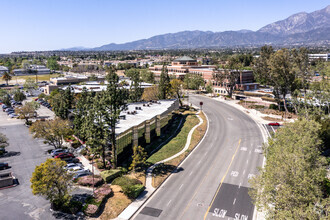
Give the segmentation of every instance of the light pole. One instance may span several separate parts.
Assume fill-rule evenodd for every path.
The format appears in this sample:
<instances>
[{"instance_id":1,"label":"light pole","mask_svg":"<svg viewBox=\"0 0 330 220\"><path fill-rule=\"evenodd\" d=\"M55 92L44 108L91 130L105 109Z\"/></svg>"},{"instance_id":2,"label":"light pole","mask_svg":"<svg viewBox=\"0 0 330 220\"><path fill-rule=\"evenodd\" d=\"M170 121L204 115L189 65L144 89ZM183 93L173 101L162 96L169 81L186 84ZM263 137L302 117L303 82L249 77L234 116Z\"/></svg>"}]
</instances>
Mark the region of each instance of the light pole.
<instances>
[{"instance_id":1,"label":"light pole","mask_svg":"<svg viewBox=\"0 0 330 220\"><path fill-rule=\"evenodd\" d=\"M92 173L93 179L92 184L93 182L93 187L92 192L94 197L94 165L93 167L94 161L93 163L94 157L96 155L92 154L91 157L92 155L92 164L91 162L92 168Z\"/></svg>"}]
</instances>

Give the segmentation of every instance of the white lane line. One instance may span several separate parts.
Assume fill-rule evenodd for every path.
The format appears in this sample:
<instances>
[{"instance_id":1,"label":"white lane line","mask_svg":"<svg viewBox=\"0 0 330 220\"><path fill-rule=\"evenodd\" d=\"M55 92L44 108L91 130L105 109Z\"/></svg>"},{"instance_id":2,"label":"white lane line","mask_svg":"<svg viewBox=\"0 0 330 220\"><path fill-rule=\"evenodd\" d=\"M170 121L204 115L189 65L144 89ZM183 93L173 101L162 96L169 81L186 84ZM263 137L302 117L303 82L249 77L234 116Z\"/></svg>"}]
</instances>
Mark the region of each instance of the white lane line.
<instances>
[{"instance_id":1,"label":"white lane line","mask_svg":"<svg viewBox=\"0 0 330 220\"><path fill-rule=\"evenodd\" d=\"M169 205L170 204L172 200L170 200L167 204L168 207Z\"/></svg>"},{"instance_id":2,"label":"white lane line","mask_svg":"<svg viewBox=\"0 0 330 220\"><path fill-rule=\"evenodd\" d=\"M249 154L251 154L251 150L250 149Z\"/></svg>"},{"instance_id":3,"label":"white lane line","mask_svg":"<svg viewBox=\"0 0 330 220\"><path fill-rule=\"evenodd\" d=\"M191 171L189 175L190 176L191 176L193 172Z\"/></svg>"},{"instance_id":4,"label":"white lane line","mask_svg":"<svg viewBox=\"0 0 330 220\"><path fill-rule=\"evenodd\" d=\"M233 206L234 205L236 201L236 197L233 202Z\"/></svg>"},{"instance_id":5,"label":"white lane line","mask_svg":"<svg viewBox=\"0 0 330 220\"><path fill-rule=\"evenodd\" d=\"M271 127L272 129L275 134L275 131L272 125Z\"/></svg>"},{"instance_id":6,"label":"white lane line","mask_svg":"<svg viewBox=\"0 0 330 220\"><path fill-rule=\"evenodd\" d=\"M243 172L243 176L245 173L245 169Z\"/></svg>"},{"instance_id":7,"label":"white lane line","mask_svg":"<svg viewBox=\"0 0 330 220\"><path fill-rule=\"evenodd\" d=\"M248 159L246 163L248 164L249 160Z\"/></svg>"},{"instance_id":8,"label":"white lane line","mask_svg":"<svg viewBox=\"0 0 330 220\"><path fill-rule=\"evenodd\" d=\"M198 166L200 164L201 160L198 162Z\"/></svg>"},{"instance_id":9,"label":"white lane line","mask_svg":"<svg viewBox=\"0 0 330 220\"><path fill-rule=\"evenodd\" d=\"M179 189L180 190L182 188L183 184L182 183Z\"/></svg>"},{"instance_id":10,"label":"white lane line","mask_svg":"<svg viewBox=\"0 0 330 220\"><path fill-rule=\"evenodd\" d=\"M240 183L238 188L242 187L241 186L241 183Z\"/></svg>"},{"instance_id":11,"label":"white lane line","mask_svg":"<svg viewBox=\"0 0 330 220\"><path fill-rule=\"evenodd\" d=\"M204 156L206 156L207 152L205 152Z\"/></svg>"}]
</instances>

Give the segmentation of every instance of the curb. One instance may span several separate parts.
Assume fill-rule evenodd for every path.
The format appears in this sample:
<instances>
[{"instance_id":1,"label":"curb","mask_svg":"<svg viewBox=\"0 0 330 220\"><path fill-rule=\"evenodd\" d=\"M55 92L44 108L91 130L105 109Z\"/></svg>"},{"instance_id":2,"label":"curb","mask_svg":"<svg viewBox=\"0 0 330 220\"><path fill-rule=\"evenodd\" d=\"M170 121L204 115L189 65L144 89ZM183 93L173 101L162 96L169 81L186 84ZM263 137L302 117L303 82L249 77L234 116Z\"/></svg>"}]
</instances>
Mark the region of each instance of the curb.
<instances>
[{"instance_id":1,"label":"curb","mask_svg":"<svg viewBox=\"0 0 330 220\"><path fill-rule=\"evenodd\" d=\"M157 188L154 188L154 189L151 193L139 207L133 212L129 218L124 218L120 217L121 214L116 218L117 220L132 219L138 211L142 209L149 200L150 199L155 195L160 187L167 182L172 175L173 173L176 169L174 169L164 180ZM209 125L209 121L207 115L204 113L207 123L207 128L202 138L193 149L193 150L188 153L187 157L186 157L176 166L178 167L185 162L188 157L193 153L195 149L197 149L204 139L205 138L208 131ZM199 124L193 127L188 134L192 131L192 132L204 122L201 118L199 119L203 121ZM181 154L178 155L176 155L176 157L182 154L183 152L187 151L185 150L182 152L180 151ZM162 161L156 163L156 164L161 162ZM189 140L189 144L190 146L190 142ZM196 116L200 117L198 115ZM154 163L153 167L155 165ZM194 129L193 131L191 130ZM137 200L139 199L138 197ZM172 155L171 157L173 157ZM147 184L147 181L146 182Z\"/></svg>"}]
</instances>

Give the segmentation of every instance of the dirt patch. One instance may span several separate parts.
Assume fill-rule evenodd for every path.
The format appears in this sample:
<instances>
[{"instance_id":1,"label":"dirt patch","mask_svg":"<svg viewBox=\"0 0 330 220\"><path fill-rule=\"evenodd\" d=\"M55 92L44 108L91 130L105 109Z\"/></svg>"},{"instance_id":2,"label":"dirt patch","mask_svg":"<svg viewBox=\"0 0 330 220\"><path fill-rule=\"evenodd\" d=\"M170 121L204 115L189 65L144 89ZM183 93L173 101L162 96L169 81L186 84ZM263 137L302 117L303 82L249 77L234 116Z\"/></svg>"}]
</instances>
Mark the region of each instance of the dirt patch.
<instances>
[{"instance_id":1,"label":"dirt patch","mask_svg":"<svg viewBox=\"0 0 330 220\"><path fill-rule=\"evenodd\" d=\"M113 196L109 198L105 206L104 210L102 214L98 219L102 220L106 220L116 218L132 201L127 196L123 194L120 186L115 185L111 185L111 188L113 192Z\"/></svg>"}]
</instances>

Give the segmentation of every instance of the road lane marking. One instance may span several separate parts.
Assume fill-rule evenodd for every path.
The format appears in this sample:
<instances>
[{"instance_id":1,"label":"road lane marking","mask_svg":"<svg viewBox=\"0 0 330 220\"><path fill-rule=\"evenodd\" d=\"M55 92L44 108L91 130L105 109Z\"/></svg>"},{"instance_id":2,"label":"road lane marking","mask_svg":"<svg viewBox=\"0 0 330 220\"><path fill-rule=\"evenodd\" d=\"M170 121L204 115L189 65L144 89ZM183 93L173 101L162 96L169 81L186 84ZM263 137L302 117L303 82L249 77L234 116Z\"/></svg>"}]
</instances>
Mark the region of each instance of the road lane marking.
<instances>
[{"instance_id":1,"label":"road lane marking","mask_svg":"<svg viewBox=\"0 0 330 220\"><path fill-rule=\"evenodd\" d=\"M240 188L242 183L240 183L238 187L239 188Z\"/></svg>"},{"instance_id":2,"label":"road lane marking","mask_svg":"<svg viewBox=\"0 0 330 220\"><path fill-rule=\"evenodd\" d=\"M247 160L247 165L249 161L250 160Z\"/></svg>"},{"instance_id":3,"label":"road lane marking","mask_svg":"<svg viewBox=\"0 0 330 220\"><path fill-rule=\"evenodd\" d=\"M233 206L234 205L236 201L236 197L233 202Z\"/></svg>"},{"instance_id":4,"label":"road lane marking","mask_svg":"<svg viewBox=\"0 0 330 220\"><path fill-rule=\"evenodd\" d=\"M232 171L231 174L231 176L237 177L239 173L238 171Z\"/></svg>"},{"instance_id":5,"label":"road lane marking","mask_svg":"<svg viewBox=\"0 0 330 220\"><path fill-rule=\"evenodd\" d=\"M172 200L170 200L167 204L168 207L169 205L170 204Z\"/></svg>"},{"instance_id":6,"label":"road lane marking","mask_svg":"<svg viewBox=\"0 0 330 220\"><path fill-rule=\"evenodd\" d=\"M183 211L178 219L182 219L182 217L190 206L192 201L196 195L199 189L206 179L214 166L214 165L217 161L218 160L214 160L207 172L203 179L198 186L194 192L194 193L187 205ZM227 137L224 144L226 144L228 142L228 138ZM241 140L241 138L239 141L239 145ZM220 153L219 151L218 156Z\"/></svg>"},{"instance_id":7,"label":"road lane marking","mask_svg":"<svg viewBox=\"0 0 330 220\"><path fill-rule=\"evenodd\" d=\"M179 189L180 190L182 188L183 184L182 183Z\"/></svg>"},{"instance_id":8,"label":"road lane marking","mask_svg":"<svg viewBox=\"0 0 330 220\"><path fill-rule=\"evenodd\" d=\"M249 154L251 154L251 150L250 149Z\"/></svg>"},{"instance_id":9,"label":"road lane marking","mask_svg":"<svg viewBox=\"0 0 330 220\"><path fill-rule=\"evenodd\" d=\"M223 182L228 173L237 152L239 148L241 141L241 139L239 139L239 142L235 152L232 157L231 161L227 169L225 174L221 180L220 184L211 202L211 203L208 208L204 216L204 220L206 219L207 215L210 210L210 209L213 204L216 197L219 192Z\"/></svg>"},{"instance_id":10,"label":"road lane marking","mask_svg":"<svg viewBox=\"0 0 330 220\"><path fill-rule=\"evenodd\" d=\"M247 151L247 147L241 147L241 149L239 150L243 151Z\"/></svg>"},{"instance_id":11,"label":"road lane marking","mask_svg":"<svg viewBox=\"0 0 330 220\"><path fill-rule=\"evenodd\" d=\"M260 149L255 149L255 153L262 153L262 150Z\"/></svg>"},{"instance_id":12,"label":"road lane marking","mask_svg":"<svg viewBox=\"0 0 330 220\"><path fill-rule=\"evenodd\" d=\"M198 162L198 166L200 164L201 160Z\"/></svg>"},{"instance_id":13,"label":"road lane marking","mask_svg":"<svg viewBox=\"0 0 330 220\"><path fill-rule=\"evenodd\" d=\"M245 169L243 172L243 176L245 173Z\"/></svg>"},{"instance_id":14,"label":"road lane marking","mask_svg":"<svg viewBox=\"0 0 330 220\"><path fill-rule=\"evenodd\" d=\"M192 175L193 171L191 171L189 175L190 177Z\"/></svg>"}]
</instances>

